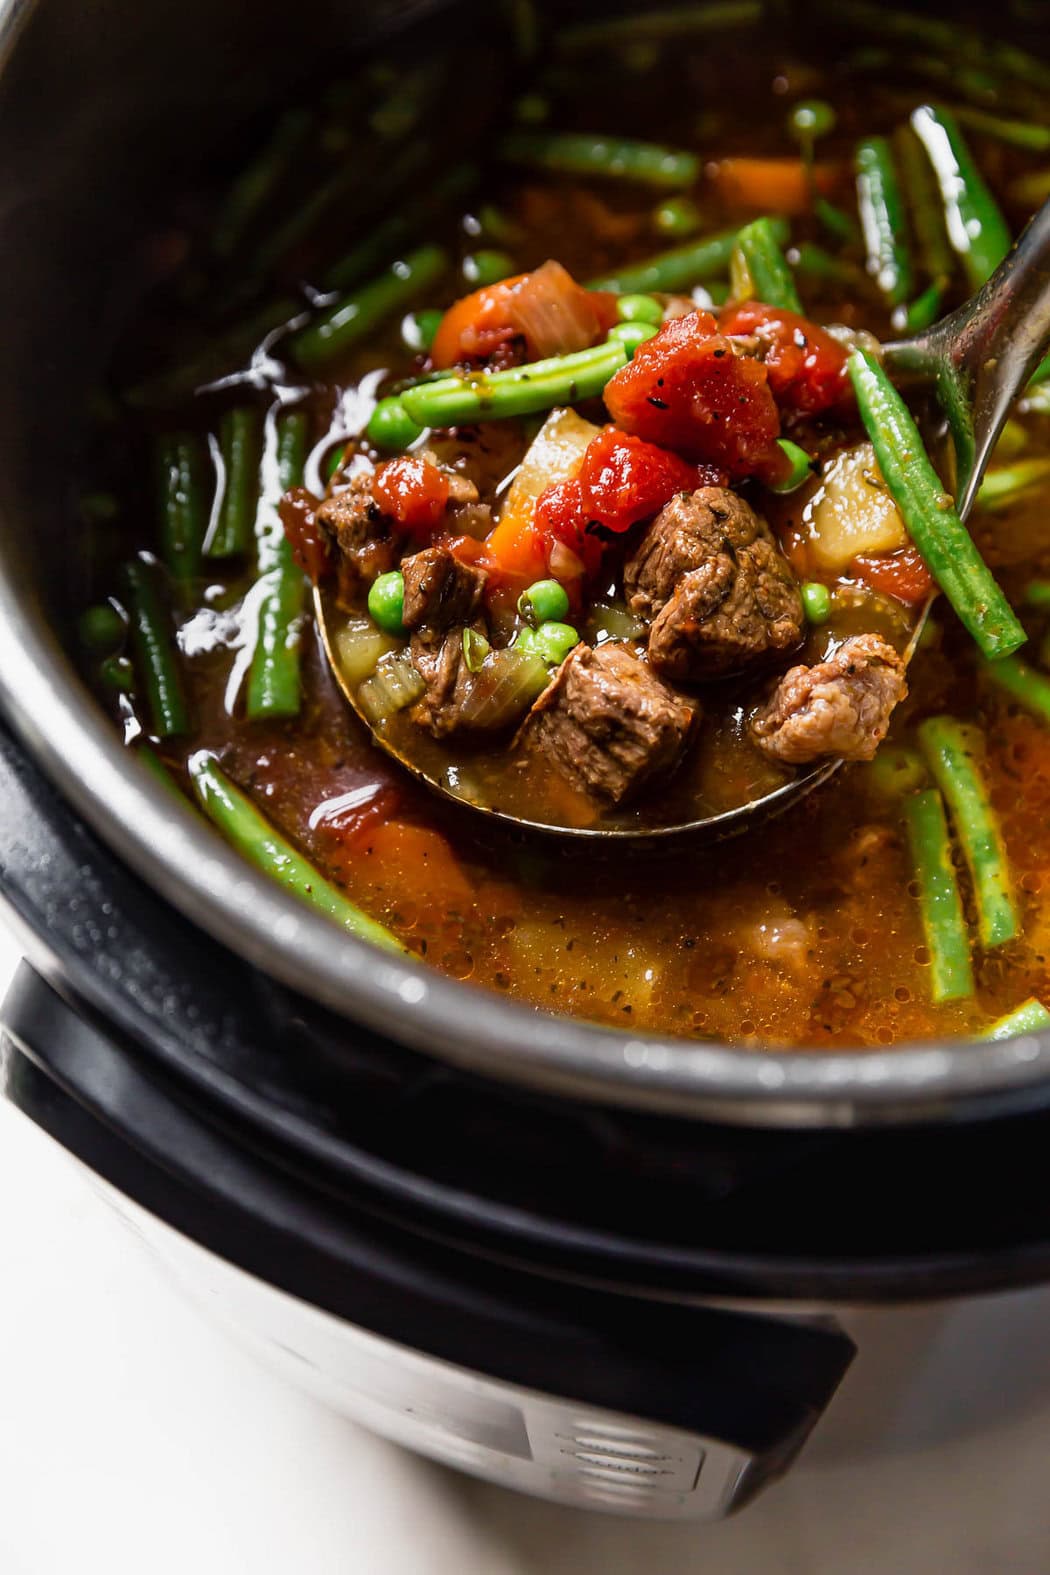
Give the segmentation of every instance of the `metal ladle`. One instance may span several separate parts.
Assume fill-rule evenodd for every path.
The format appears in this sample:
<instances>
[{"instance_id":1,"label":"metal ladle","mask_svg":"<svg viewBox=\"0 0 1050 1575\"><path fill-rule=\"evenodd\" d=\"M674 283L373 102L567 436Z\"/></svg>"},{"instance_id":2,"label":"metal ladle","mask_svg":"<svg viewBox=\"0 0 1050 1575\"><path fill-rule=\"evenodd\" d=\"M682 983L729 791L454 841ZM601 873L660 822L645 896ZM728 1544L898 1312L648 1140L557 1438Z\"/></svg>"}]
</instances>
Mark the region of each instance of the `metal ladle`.
<instances>
[{"instance_id":1,"label":"metal ladle","mask_svg":"<svg viewBox=\"0 0 1050 1575\"><path fill-rule=\"evenodd\" d=\"M921 335L883 346L883 362L902 383L932 388L947 419L954 449L958 514L966 521L992 452L1012 406L1050 344L1050 200L1031 221L1008 256L976 295ZM315 613L329 663L345 699L384 751L433 791L490 821L576 840L649 843L684 836L718 840L782 812L829 779L842 763L838 758L825 761L765 795L713 816L666 826L622 825L575 827L524 819L460 796L372 728L340 670L324 593L317 589L314 597ZM904 660L911 658L933 598L924 606Z\"/></svg>"}]
</instances>

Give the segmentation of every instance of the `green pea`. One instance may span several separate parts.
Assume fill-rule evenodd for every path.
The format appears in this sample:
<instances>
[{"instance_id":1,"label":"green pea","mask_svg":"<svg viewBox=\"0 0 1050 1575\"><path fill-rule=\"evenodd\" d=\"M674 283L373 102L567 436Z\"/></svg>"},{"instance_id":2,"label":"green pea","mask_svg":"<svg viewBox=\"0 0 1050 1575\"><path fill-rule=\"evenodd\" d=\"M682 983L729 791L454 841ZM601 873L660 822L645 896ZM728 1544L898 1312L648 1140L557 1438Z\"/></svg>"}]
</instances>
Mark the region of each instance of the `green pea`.
<instances>
[{"instance_id":1,"label":"green pea","mask_svg":"<svg viewBox=\"0 0 1050 1575\"><path fill-rule=\"evenodd\" d=\"M427 309L408 314L402 319L401 332L402 341L408 350L419 353L430 349L444 314L438 309Z\"/></svg>"},{"instance_id":2,"label":"green pea","mask_svg":"<svg viewBox=\"0 0 1050 1575\"><path fill-rule=\"evenodd\" d=\"M135 677L132 662L126 656L111 656L102 662L99 669L99 675L104 687L123 693L130 693L134 687Z\"/></svg>"},{"instance_id":3,"label":"green pea","mask_svg":"<svg viewBox=\"0 0 1050 1575\"><path fill-rule=\"evenodd\" d=\"M405 633L403 620L404 582L402 574L398 569L379 575L370 588L367 600L368 611L379 628L389 634L397 635Z\"/></svg>"},{"instance_id":4,"label":"green pea","mask_svg":"<svg viewBox=\"0 0 1050 1575\"><path fill-rule=\"evenodd\" d=\"M678 237L686 237L697 232L702 226L702 217L695 203L687 197L674 197L661 202L653 209L651 221L655 229L661 234Z\"/></svg>"},{"instance_id":5,"label":"green pea","mask_svg":"<svg viewBox=\"0 0 1050 1575\"><path fill-rule=\"evenodd\" d=\"M783 480L771 486L771 490L778 494L788 494L793 492L810 479L813 473L813 463L809 455L798 445L787 439L779 439L777 445L789 463L790 467Z\"/></svg>"},{"instance_id":6,"label":"green pea","mask_svg":"<svg viewBox=\"0 0 1050 1575\"><path fill-rule=\"evenodd\" d=\"M809 623L818 626L827 622L831 612L831 596L828 587L822 583L809 581L802 584L800 590L805 615Z\"/></svg>"},{"instance_id":7,"label":"green pea","mask_svg":"<svg viewBox=\"0 0 1050 1575\"><path fill-rule=\"evenodd\" d=\"M558 666L579 641L580 637L577 630L571 625L556 621L544 622L538 629L526 629L519 632L515 642L515 648L541 657L548 666Z\"/></svg>"},{"instance_id":8,"label":"green pea","mask_svg":"<svg viewBox=\"0 0 1050 1575\"><path fill-rule=\"evenodd\" d=\"M493 249L481 249L465 258L462 267L463 276L468 283L476 287L483 287L494 284L506 278L515 272L514 260L505 252Z\"/></svg>"},{"instance_id":9,"label":"green pea","mask_svg":"<svg viewBox=\"0 0 1050 1575\"><path fill-rule=\"evenodd\" d=\"M532 583L519 597L518 608L520 615L536 626L564 619L570 608L569 597L561 583L555 579L551 578Z\"/></svg>"},{"instance_id":10,"label":"green pea","mask_svg":"<svg viewBox=\"0 0 1050 1575\"><path fill-rule=\"evenodd\" d=\"M627 294L620 297L617 303L617 313L621 322L639 322L659 327L663 322L664 308L658 300L651 296L643 294Z\"/></svg>"},{"instance_id":11,"label":"green pea","mask_svg":"<svg viewBox=\"0 0 1050 1575\"><path fill-rule=\"evenodd\" d=\"M658 330L653 324L637 321L619 323L612 328L607 336L609 340L618 340L624 345L629 354L633 354L640 344L655 336Z\"/></svg>"},{"instance_id":12,"label":"green pea","mask_svg":"<svg viewBox=\"0 0 1050 1575\"><path fill-rule=\"evenodd\" d=\"M824 100L804 100L793 106L788 118L788 128L798 141L808 143L828 134L835 128L837 117L834 108Z\"/></svg>"},{"instance_id":13,"label":"green pea","mask_svg":"<svg viewBox=\"0 0 1050 1575\"><path fill-rule=\"evenodd\" d=\"M405 449L421 435L423 430L409 415L398 397L389 397L379 401L367 425L366 434L370 442L380 448L399 450Z\"/></svg>"},{"instance_id":14,"label":"green pea","mask_svg":"<svg viewBox=\"0 0 1050 1575\"><path fill-rule=\"evenodd\" d=\"M108 602L88 607L78 621L78 632L81 643L89 651L100 656L110 654L122 644L126 630L126 620L112 603Z\"/></svg>"}]
</instances>

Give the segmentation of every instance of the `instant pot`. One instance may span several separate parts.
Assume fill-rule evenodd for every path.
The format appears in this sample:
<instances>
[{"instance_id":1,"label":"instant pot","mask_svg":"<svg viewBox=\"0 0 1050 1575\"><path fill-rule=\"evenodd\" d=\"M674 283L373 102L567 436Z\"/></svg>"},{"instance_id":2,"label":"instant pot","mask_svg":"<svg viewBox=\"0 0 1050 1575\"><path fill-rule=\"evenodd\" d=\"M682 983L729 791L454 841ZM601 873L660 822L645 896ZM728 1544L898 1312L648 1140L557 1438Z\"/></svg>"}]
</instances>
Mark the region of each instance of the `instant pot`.
<instances>
[{"instance_id":1,"label":"instant pot","mask_svg":"<svg viewBox=\"0 0 1050 1575\"><path fill-rule=\"evenodd\" d=\"M985 1426L1046 1387L1050 1262L1050 1036L787 1057L620 1033L524 1008L368 948L300 906L245 865L127 754L75 671L63 636L84 559L70 500L91 395L127 307L127 261L164 194L316 71L362 58L376 40L419 25L459 29L503 71L521 6L186 0L177 7L112 0L10 0L0 8L0 762L0 890L27 957L3 1007L0 1058L5 1094L91 1172L138 1236L185 1289L294 1380L385 1435L478 1475L547 1497L651 1517L721 1517L789 1465L815 1427L817 1449L873 1448Z\"/></svg>"}]
</instances>

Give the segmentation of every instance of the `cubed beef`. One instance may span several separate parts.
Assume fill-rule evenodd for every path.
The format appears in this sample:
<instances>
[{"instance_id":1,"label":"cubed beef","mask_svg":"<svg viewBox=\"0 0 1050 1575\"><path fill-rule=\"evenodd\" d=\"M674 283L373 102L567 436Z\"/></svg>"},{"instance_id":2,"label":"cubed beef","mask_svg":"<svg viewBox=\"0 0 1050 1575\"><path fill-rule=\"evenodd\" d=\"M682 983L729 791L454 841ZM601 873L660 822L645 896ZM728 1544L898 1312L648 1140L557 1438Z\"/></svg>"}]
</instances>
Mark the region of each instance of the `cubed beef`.
<instances>
[{"instance_id":1,"label":"cubed beef","mask_svg":"<svg viewBox=\"0 0 1050 1575\"><path fill-rule=\"evenodd\" d=\"M698 713L696 705L670 688L625 644L607 643L596 649L580 644L572 650L533 707L519 735L519 746L539 755L578 788L608 806L627 800L652 778L670 771L680 760Z\"/></svg>"},{"instance_id":2,"label":"cubed beef","mask_svg":"<svg viewBox=\"0 0 1050 1575\"><path fill-rule=\"evenodd\" d=\"M399 553L399 540L392 521L382 511L372 497L370 474L363 474L354 478L346 489L334 494L321 503L316 514L317 526L330 544L336 559L341 591L348 596L370 585L375 578L396 566Z\"/></svg>"},{"instance_id":3,"label":"cubed beef","mask_svg":"<svg viewBox=\"0 0 1050 1575\"><path fill-rule=\"evenodd\" d=\"M430 639L415 633L410 642L410 653L413 664L426 684L426 691L413 710L413 720L430 731L437 738L446 737L460 725L462 707L470 691L473 677L467 666L464 650L463 626L459 625L437 638Z\"/></svg>"},{"instance_id":4,"label":"cubed beef","mask_svg":"<svg viewBox=\"0 0 1050 1575\"><path fill-rule=\"evenodd\" d=\"M464 625L472 620L479 604L487 578L485 571L459 561L447 547L437 545L414 554L402 560L401 568L404 578L404 599L403 620L405 627L432 640L437 639L454 625Z\"/></svg>"},{"instance_id":5,"label":"cubed beef","mask_svg":"<svg viewBox=\"0 0 1050 1575\"><path fill-rule=\"evenodd\" d=\"M770 757L787 764L803 764L826 756L853 760L870 760L885 736L893 708L907 695L903 660L894 649L874 633L848 638L829 658L813 666L795 666L779 681L768 700L752 718L751 733L759 748Z\"/></svg>"},{"instance_id":6,"label":"cubed beef","mask_svg":"<svg viewBox=\"0 0 1050 1575\"><path fill-rule=\"evenodd\" d=\"M673 679L694 681L733 673L798 644L803 629L803 612L798 585L768 526L741 497L726 488L709 486L675 497L654 520L624 570L624 590L632 610L651 621L647 653L654 668Z\"/></svg>"}]
</instances>

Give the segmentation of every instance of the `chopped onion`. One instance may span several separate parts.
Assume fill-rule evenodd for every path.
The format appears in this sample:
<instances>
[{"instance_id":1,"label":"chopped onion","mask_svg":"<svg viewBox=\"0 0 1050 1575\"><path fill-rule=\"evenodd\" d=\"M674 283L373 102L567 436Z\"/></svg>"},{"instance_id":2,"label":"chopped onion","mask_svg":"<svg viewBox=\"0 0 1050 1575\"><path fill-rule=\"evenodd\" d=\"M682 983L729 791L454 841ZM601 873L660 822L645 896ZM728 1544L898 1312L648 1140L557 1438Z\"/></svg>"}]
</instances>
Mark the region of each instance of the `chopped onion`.
<instances>
[{"instance_id":1,"label":"chopped onion","mask_svg":"<svg viewBox=\"0 0 1050 1575\"><path fill-rule=\"evenodd\" d=\"M646 622L629 610L622 601L608 603L595 603L591 609L587 625L588 638L592 644L599 645L611 640L626 641L640 638L646 630Z\"/></svg>"},{"instance_id":2,"label":"chopped onion","mask_svg":"<svg viewBox=\"0 0 1050 1575\"><path fill-rule=\"evenodd\" d=\"M374 673L380 658L399 647L400 641L381 631L369 617L349 617L336 633L334 643L339 669L350 686L355 688Z\"/></svg>"},{"instance_id":3,"label":"chopped onion","mask_svg":"<svg viewBox=\"0 0 1050 1575\"><path fill-rule=\"evenodd\" d=\"M463 725L475 729L494 729L504 727L519 717L547 686L550 677L546 665L538 655L507 648L492 653L474 678L470 692L463 704L460 714Z\"/></svg>"},{"instance_id":4,"label":"chopped onion","mask_svg":"<svg viewBox=\"0 0 1050 1575\"><path fill-rule=\"evenodd\" d=\"M501 525L510 520L522 528L531 523L536 501L548 486L575 478L587 447L601 429L582 419L571 408L552 409L524 456L508 492L501 516ZM582 564L573 573L582 573Z\"/></svg>"},{"instance_id":5,"label":"chopped onion","mask_svg":"<svg viewBox=\"0 0 1050 1575\"><path fill-rule=\"evenodd\" d=\"M590 347L603 337L602 322L593 293L580 286L560 263L550 260L523 277L509 294L508 315L513 326L526 340L531 356L536 359L576 352Z\"/></svg>"},{"instance_id":6,"label":"chopped onion","mask_svg":"<svg viewBox=\"0 0 1050 1575\"><path fill-rule=\"evenodd\" d=\"M414 666L407 651L382 657L372 677L362 683L357 693L358 703L372 724L377 726L421 697L426 687L423 679Z\"/></svg>"}]
</instances>

